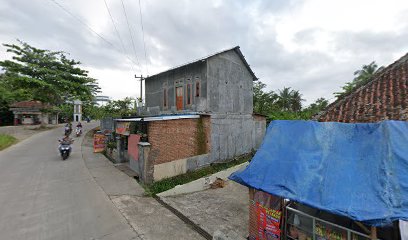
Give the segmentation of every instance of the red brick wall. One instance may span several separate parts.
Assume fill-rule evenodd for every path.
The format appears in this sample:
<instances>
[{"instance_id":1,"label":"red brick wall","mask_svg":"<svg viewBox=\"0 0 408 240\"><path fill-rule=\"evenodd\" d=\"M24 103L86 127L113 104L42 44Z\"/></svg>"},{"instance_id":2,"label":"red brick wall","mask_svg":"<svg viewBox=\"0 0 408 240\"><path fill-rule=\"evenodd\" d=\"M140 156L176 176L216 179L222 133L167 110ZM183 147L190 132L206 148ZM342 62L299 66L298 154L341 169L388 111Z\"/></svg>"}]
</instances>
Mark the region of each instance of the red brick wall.
<instances>
[{"instance_id":1,"label":"red brick wall","mask_svg":"<svg viewBox=\"0 0 408 240\"><path fill-rule=\"evenodd\" d=\"M352 122L375 122L385 120L401 120L408 121L408 54L392 64L382 71L374 76L373 80L350 95L331 104L328 108L328 110L318 117L318 121Z\"/></svg>"},{"instance_id":2,"label":"red brick wall","mask_svg":"<svg viewBox=\"0 0 408 240\"><path fill-rule=\"evenodd\" d=\"M198 155L197 152L197 126L199 119L178 119L176 120L154 121L148 123L148 139L151 146L151 152L154 157L154 164L160 164ZM207 154L210 150L210 116L201 116L203 122L204 130L206 137L206 146Z\"/></svg>"}]
</instances>

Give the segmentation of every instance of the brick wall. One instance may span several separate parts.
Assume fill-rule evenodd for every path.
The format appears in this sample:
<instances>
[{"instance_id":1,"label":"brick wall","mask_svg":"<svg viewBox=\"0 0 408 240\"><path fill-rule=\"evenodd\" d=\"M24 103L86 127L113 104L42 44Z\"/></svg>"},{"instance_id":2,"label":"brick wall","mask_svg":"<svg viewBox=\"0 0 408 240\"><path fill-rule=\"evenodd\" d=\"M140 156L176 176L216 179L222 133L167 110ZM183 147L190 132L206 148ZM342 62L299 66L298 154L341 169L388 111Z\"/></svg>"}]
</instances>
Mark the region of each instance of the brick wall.
<instances>
[{"instance_id":1,"label":"brick wall","mask_svg":"<svg viewBox=\"0 0 408 240\"><path fill-rule=\"evenodd\" d=\"M151 152L154 156L154 163L155 165L198 155L197 132L197 127L199 119L179 119L175 120L157 121L149 122L148 127L148 138L151 145ZM206 153L208 153L210 149L210 116L201 116L203 123L204 130L206 141Z\"/></svg>"},{"instance_id":2,"label":"brick wall","mask_svg":"<svg viewBox=\"0 0 408 240\"><path fill-rule=\"evenodd\" d=\"M403 57L374 76L372 80L367 84L359 88L352 94L334 102L328 107L326 111L316 118L320 121L351 122L375 122L385 120L399 120L408 121L408 54Z\"/></svg>"}]
</instances>

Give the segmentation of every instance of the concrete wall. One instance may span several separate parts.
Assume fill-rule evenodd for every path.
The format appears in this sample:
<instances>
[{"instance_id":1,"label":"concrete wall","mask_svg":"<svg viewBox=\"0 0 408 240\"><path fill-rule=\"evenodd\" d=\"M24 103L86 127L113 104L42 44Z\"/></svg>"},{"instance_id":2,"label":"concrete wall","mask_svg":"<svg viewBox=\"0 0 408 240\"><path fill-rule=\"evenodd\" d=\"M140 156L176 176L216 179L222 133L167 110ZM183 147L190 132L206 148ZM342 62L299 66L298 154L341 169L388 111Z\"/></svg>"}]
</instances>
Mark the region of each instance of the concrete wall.
<instances>
[{"instance_id":1,"label":"concrete wall","mask_svg":"<svg viewBox=\"0 0 408 240\"><path fill-rule=\"evenodd\" d=\"M240 155L251 152L252 149L257 149L260 145L264 136L266 121L262 121L261 119L256 120L251 114L242 115L234 114L213 114L211 117L211 161L221 161L233 158Z\"/></svg>"},{"instance_id":2,"label":"concrete wall","mask_svg":"<svg viewBox=\"0 0 408 240\"><path fill-rule=\"evenodd\" d=\"M230 51L212 57L207 60L208 67L207 65L208 93L207 100L209 103L209 107L212 113L230 113L253 114L253 77L245 66L238 54L234 51Z\"/></svg>"},{"instance_id":3,"label":"concrete wall","mask_svg":"<svg viewBox=\"0 0 408 240\"><path fill-rule=\"evenodd\" d=\"M162 179L175 176L186 173L188 171L197 169L200 166L205 165L209 162L210 154L205 154L201 155L193 156L192 157L181 159L175 160L170 162L166 162L161 164L154 165L154 171L153 175L154 181L158 181Z\"/></svg>"},{"instance_id":4,"label":"concrete wall","mask_svg":"<svg viewBox=\"0 0 408 240\"><path fill-rule=\"evenodd\" d=\"M206 100L207 92L206 67L206 61L201 61L196 63L190 64L146 79L145 85L146 93L146 105L151 115L156 115L160 113L160 111L166 113L171 113L176 111L176 104L175 87L176 81L178 86L183 86L183 107L185 111L198 111L203 112L207 110L207 104ZM187 101L187 90L186 85L188 82L192 84L192 104L189 106L186 105ZM168 108L163 108L163 90L167 86L168 102ZM195 97L195 82L200 80L200 97Z\"/></svg>"}]
</instances>

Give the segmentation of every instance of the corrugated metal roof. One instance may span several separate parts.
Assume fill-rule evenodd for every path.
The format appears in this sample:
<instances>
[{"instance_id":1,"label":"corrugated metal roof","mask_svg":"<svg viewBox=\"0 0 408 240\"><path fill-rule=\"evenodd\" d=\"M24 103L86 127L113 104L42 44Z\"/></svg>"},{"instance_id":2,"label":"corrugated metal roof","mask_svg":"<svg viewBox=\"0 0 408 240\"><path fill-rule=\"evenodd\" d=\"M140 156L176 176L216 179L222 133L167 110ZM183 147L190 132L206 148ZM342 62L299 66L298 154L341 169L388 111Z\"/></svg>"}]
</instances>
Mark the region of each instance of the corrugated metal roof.
<instances>
[{"instance_id":1,"label":"corrugated metal roof","mask_svg":"<svg viewBox=\"0 0 408 240\"><path fill-rule=\"evenodd\" d=\"M115 121L122 122L135 122L142 121L146 122L153 121L163 121L168 120L187 119L195 119L200 117L200 115L164 115L162 116L147 117L141 118L142 117L137 118L121 119L115 119Z\"/></svg>"},{"instance_id":2,"label":"corrugated metal roof","mask_svg":"<svg viewBox=\"0 0 408 240\"><path fill-rule=\"evenodd\" d=\"M255 74L250 67L244 56L240 50L240 47L238 46L232 48L218 52L215 53L199 59L189 62L185 64L174 67L159 73L153 75L146 78L146 80L148 79L162 74L179 68L205 60L214 56L230 51L234 50L239 56L248 70L251 74L253 78L253 80L258 80L258 79Z\"/></svg>"}]
</instances>

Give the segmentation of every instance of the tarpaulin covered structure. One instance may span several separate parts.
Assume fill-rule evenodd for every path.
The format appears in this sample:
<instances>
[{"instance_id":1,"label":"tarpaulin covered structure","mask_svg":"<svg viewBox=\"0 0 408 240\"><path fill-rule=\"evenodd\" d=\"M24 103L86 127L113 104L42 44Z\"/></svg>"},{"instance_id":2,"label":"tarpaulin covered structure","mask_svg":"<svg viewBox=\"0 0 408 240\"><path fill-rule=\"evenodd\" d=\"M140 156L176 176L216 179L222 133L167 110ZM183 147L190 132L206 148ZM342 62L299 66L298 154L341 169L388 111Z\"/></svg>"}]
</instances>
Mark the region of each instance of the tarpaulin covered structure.
<instances>
[{"instance_id":1,"label":"tarpaulin covered structure","mask_svg":"<svg viewBox=\"0 0 408 240\"><path fill-rule=\"evenodd\" d=\"M358 123L354 124L346 123L303 121L272 121L269 126L262 145L246 169L231 175L230 179L246 186L289 199L323 210L340 215L375 226L381 226L398 219L408 220L408 122L398 121L385 121L377 123Z\"/></svg>"}]
</instances>

